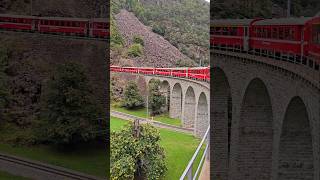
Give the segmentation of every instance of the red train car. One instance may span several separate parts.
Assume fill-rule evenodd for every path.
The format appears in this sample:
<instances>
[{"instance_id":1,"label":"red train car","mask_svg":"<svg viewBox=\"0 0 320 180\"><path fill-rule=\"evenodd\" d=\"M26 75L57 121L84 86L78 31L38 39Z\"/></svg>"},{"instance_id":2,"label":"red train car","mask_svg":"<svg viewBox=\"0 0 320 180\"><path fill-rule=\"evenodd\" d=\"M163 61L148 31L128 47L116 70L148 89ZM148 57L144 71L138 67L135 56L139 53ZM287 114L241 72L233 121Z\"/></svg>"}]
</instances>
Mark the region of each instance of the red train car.
<instances>
[{"instance_id":1,"label":"red train car","mask_svg":"<svg viewBox=\"0 0 320 180\"><path fill-rule=\"evenodd\" d=\"M172 76L179 77L188 77L188 68L174 68L176 69L172 69Z\"/></svg>"},{"instance_id":2,"label":"red train car","mask_svg":"<svg viewBox=\"0 0 320 180\"><path fill-rule=\"evenodd\" d=\"M87 36L88 34L88 27L89 21L88 19L78 18L72 18L52 17L40 17L39 20L38 31L41 33L48 33L59 34L70 35Z\"/></svg>"},{"instance_id":3,"label":"red train car","mask_svg":"<svg viewBox=\"0 0 320 180\"><path fill-rule=\"evenodd\" d=\"M252 23L259 20L260 19L218 19L220 20L215 20L211 21L210 31L211 33L211 46L218 49L231 49L236 50L247 51L249 48L249 29Z\"/></svg>"},{"instance_id":4,"label":"red train car","mask_svg":"<svg viewBox=\"0 0 320 180\"><path fill-rule=\"evenodd\" d=\"M30 16L11 15L6 14L0 14L0 29L4 29L22 31L32 31L36 30L38 20L36 17Z\"/></svg>"},{"instance_id":5,"label":"red train car","mask_svg":"<svg viewBox=\"0 0 320 180\"><path fill-rule=\"evenodd\" d=\"M146 67L148 68L136 68L138 69L138 73L145 74L154 74L155 73L155 69L150 67Z\"/></svg>"},{"instance_id":6,"label":"red train car","mask_svg":"<svg viewBox=\"0 0 320 180\"><path fill-rule=\"evenodd\" d=\"M315 69L319 69L320 59L320 17L316 17L307 22L306 27L305 33L306 35L305 39L308 39L308 43L304 47L306 55L310 58L310 61L314 61L314 63ZM313 62L309 63L310 64Z\"/></svg>"},{"instance_id":7,"label":"red train car","mask_svg":"<svg viewBox=\"0 0 320 180\"><path fill-rule=\"evenodd\" d=\"M109 37L109 24L107 19L105 18L95 18L90 21L90 28L89 33L90 31L90 37L106 38Z\"/></svg>"}]
</instances>

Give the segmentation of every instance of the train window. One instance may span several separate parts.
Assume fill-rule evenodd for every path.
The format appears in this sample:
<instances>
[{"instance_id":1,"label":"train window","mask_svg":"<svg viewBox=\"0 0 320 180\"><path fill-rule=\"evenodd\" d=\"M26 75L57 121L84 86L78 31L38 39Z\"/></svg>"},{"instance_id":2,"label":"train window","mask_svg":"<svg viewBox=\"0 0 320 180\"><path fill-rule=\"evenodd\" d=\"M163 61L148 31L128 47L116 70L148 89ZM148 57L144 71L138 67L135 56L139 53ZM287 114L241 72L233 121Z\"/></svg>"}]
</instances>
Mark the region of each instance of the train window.
<instances>
[{"instance_id":1,"label":"train window","mask_svg":"<svg viewBox=\"0 0 320 180\"><path fill-rule=\"evenodd\" d=\"M279 39L284 39L284 31L283 27L280 27L279 30Z\"/></svg>"},{"instance_id":2,"label":"train window","mask_svg":"<svg viewBox=\"0 0 320 180\"><path fill-rule=\"evenodd\" d=\"M244 30L245 31L244 34L246 36L248 36L248 27L245 27Z\"/></svg>"},{"instance_id":3,"label":"train window","mask_svg":"<svg viewBox=\"0 0 320 180\"><path fill-rule=\"evenodd\" d=\"M290 32L289 28L284 28L284 39L289 40L290 40Z\"/></svg>"},{"instance_id":4,"label":"train window","mask_svg":"<svg viewBox=\"0 0 320 180\"><path fill-rule=\"evenodd\" d=\"M272 28L272 38L274 39L278 39L278 28L274 28L276 27Z\"/></svg>"},{"instance_id":5,"label":"train window","mask_svg":"<svg viewBox=\"0 0 320 180\"><path fill-rule=\"evenodd\" d=\"M320 24L315 24L317 25L313 25L312 30L312 37L313 43L318 44L320 44Z\"/></svg>"}]
</instances>

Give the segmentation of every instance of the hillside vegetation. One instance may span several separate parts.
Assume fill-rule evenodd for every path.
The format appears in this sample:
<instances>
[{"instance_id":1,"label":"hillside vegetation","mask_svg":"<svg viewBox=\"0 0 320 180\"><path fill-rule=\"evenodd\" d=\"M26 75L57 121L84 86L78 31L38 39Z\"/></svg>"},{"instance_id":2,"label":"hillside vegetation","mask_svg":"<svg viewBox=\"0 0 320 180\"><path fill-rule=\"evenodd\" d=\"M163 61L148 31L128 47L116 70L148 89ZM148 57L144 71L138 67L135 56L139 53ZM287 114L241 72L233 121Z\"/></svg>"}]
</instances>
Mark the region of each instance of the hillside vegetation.
<instances>
[{"instance_id":1,"label":"hillside vegetation","mask_svg":"<svg viewBox=\"0 0 320 180\"><path fill-rule=\"evenodd\" d=\"M113 0L111 6L111 16L116 17L119 13L123 13L123 9L133 13L149 30L161 36L186 56L196 63L192 65L208 65L209 61L209 3L202 0L194 0L164 1L166 0L158 1L150 1L146 0L142 1L134 0ZM172 65L177 66L191 66L192 64L176 59Z\"/></svg>"},{"instance_id":2,"label":"hillside vegetation","mask_svg":"<svg viewBox=\"0 0 320 180\"><path fill-rule=\"evenodd\" d=\"M259 17L263 18L282 17L286 17L287 1L288 0L230 0L217 0L211 4L211 18L254 18ZM305 16L314 16L320 9L320 0L291 0L291 15L296 17Z\"/></svg>"}]
</instances>

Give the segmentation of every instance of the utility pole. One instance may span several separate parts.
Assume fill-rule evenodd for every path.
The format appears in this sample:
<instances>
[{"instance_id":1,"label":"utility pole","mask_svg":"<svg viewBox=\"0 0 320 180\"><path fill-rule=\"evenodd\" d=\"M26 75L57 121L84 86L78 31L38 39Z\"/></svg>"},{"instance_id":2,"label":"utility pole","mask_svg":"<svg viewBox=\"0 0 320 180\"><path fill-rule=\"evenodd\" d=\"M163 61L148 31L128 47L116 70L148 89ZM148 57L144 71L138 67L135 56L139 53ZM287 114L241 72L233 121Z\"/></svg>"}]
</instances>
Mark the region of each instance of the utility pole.
<instances>
[{"instance_id":1,"label":"utility pole","mask_svg":"<svg viewBox=\"0 0 320 180\"><path fill-rule=\"evenodd\" d=\"M291 12L291 0L287 0L287 17L290 17L291 15L290 16Z\"/></svg>"}]
</instances>

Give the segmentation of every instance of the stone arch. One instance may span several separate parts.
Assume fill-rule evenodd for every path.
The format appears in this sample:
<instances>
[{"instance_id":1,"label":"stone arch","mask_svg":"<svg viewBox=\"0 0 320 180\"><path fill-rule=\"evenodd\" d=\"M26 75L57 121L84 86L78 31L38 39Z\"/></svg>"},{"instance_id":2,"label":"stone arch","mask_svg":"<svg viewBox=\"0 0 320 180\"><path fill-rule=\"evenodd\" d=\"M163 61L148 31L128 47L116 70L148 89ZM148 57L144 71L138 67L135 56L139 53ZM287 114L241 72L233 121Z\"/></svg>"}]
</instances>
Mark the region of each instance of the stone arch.
<instances>
[{"instance_id":1,"label":"stone arch","mask_svg":"<svg viewBox=\"0 0 320 180\"><path fill-rule=\"evenodd\" d=\"M168 81L165 80L161 82L160 91L166 98L166 103L164 108L164 112L169 112L170 106L170 85Z\"/></svg>"},{"instance_id":2,"label":"stone arch","mask_svg":"<svg viewBox=\"0 0 320 180\"><path fill-rule=\"evenodd\" d=\"M300 179L313 180L314 176L313 155L312 138L310 125L308 115L307 109L304 103L300 97L295 97L291 99L291 100L286 110L285 116L283 121L281 134L280 139L279 153L278 174L278 179L283 180Z\"/></svg>"},{"instance_id":3,"label":"stone arch","mask_svg":"<svg viewBox=\"0 0 320 180\"><path fill-rule=\"evenodd\" d=\"M201 137L204 135L209 125L209 113L208 104L208 100L204 92L200 92L202 93L200 94L197 106L196 120L195 127L195 132L196 136Z\"/></svg>"},{"instance_id":4,"label":"stone arch","mask_svg":"<svg viewBox=\"0 0 320 180\"><path fill-rule=\"evenodd\" d=\"M269 94L265 84L259 78L255 78L248 85L242 102L240 114L239 131L238 151L237 158L238 167L237 168L239 176L236 178L241 179L253 180L257 179L262 180L266 180L271 178L272 166L272 162L273 128L273 116L271 102Z\"/></svg>"},{"instance_id":5,"label":"stone arch","mask_svg":"<svg viewBox=\"0 0 320 180\"><path fill-rule=\"evenodd\" d=\"M172 118L176 118L181 119L182 113L182 101L183 97L182 92L182 88L180 84L178 83L177 83L173 86L170 100L170 117Z\"/></svg>"},{"instance_id":6,"label":"stone arch","mask_svg":"<svg viewBox=\"0 0 320 180\"><path fill-rule=\"evenodd\" d=\"M185 97L184 105L183 122L183 127L189 128L193 128L194 126L195 118L195 114L196 102L195 93L192 87L190 86L189 86L184 97Z\"/></svg>"},{"instance_id":7,"label":"stone arch","mask_svg":"<svg viewBox=\"0 0 320 180\"><path fill-rule=\"evenodd\" d=\"M212 126L210 134L211 146L213 152L211 170L213 179L228 180L228 173L230 156L231 134L232 112L232 102L231 91L228 79L226 75L222 69L215 67L213 70L214 78L212 78L210 86L211 86L212 91L211 100L212 98L211 105L212 109L211 112Z\"/></svg>"}]
</instances>

